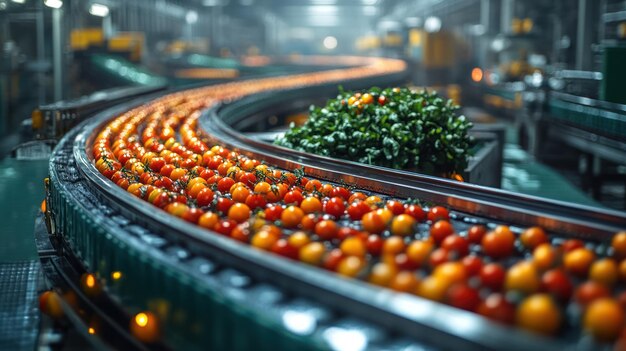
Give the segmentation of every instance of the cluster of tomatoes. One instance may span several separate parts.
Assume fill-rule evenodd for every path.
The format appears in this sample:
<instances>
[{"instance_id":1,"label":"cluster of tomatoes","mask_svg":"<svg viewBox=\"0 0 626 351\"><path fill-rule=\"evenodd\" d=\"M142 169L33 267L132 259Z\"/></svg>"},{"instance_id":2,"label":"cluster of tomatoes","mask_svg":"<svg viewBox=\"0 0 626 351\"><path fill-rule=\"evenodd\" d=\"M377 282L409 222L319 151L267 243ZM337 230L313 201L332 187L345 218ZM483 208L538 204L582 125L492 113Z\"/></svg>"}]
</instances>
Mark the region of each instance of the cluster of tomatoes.
<instances>
[{"instance_id":1,"label":"cluster of tomatoes","mask_svg":"<svg viewBox=\"0 0 626 351\"><path fill-rule=\"evenodd\" d=\"M609 250L600 253L600 247L574 239L551 238L542 228L534 227L519 231L503 225L474 224L440 206L425 208L410 200L397 200L305 177L301 170L280 170L218 145L210 147L196 130L199 111L212 101L179 95L164 98L115 118L100 131L93 144L94 164L102 174L130 193L175 216L208 229L207 235L219 234L275 254L398 291L413 294L479 314L496 321L544 334L555 335L579 326L600 341L621 341L624 334L626 292L618 292L626 278L626 232L616 234Z\"/></svg>"}]
</instances>

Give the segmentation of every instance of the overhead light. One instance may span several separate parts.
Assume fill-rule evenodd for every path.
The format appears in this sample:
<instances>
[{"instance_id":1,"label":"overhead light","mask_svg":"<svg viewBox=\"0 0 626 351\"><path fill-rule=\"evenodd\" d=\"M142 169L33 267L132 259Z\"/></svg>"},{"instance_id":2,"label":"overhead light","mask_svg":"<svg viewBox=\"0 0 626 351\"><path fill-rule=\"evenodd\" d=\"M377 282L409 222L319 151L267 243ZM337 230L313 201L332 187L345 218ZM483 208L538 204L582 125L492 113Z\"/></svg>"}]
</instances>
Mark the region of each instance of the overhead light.
<instances>
[{"instance_id":1,"label":"overhead light","mask_svg":"<svg viewBox=\"0 0 626 351\"><path fill-rule=\"evenodd\" d=\"M12 0L12 2L22 4L26 3L25 2L25 0Z\"/></svg>"},{"instance_id":2,"label":"overhead light","mask_svg":"<svg viewBox=\"0 0 626 351\"><path fill-rule=\"evenodd\" d=\"M373 6L367 6L363 7L363 14L366 16L373 16L377 14L377 7Z\"/></svg>"},{"instance_id":3,"label":"overhead light","mask_svg":"<svg viewBox=\"0 0 626 351\"><path fill-rule=\"evenodd\" d=\"M92 15L100 17L104 17L108 16L109 12L109 8L105 5L96 3L92 3L89 9L89 13Z\"/></svg>"},{"instance_id":4,"label":"overhead light","mask_svg":"<svg viewBox=\"0 0 626 351\"><path fill-rule=\"evenodd\" d=\"M203 2L203 6L211 7L212 6L216 6L220 5L220 0L204 0Z\"/></svg>"},{"instance_id":5,"label":"overhead light","mask_svg":"<svg viewBox=\"0 0 626 351\"><path fill-rule=\"evenodd\" d=\"M54 8L57 9L61 8L63 6L63 2L60 0L44 0L44 4L48 7Z\"/></svg>"},{"instance_id":6,"label":"overhead light","mask_svg":"<svg viewBox=\"0 0 626 351\"><path fill-rule=\"evenodd\" d=\"M424 23L424 28L427 32L432 33L439 32L441 28L442 24L440 18L433 16L427 17Z\"/></svg>"},{"instance_id":7,"label":"overhead light","mask_svg":"<svg viewBox=\"0 0 626 351\"><path fill-rule=\"evenodd\" d=\"M0 1L0 10L5 10L7 6L6 2L2 1Z\"/></svg>"},{"instance_id":8,"label":"overhead light","mask_svg":"<svg viewBox=\"0 0 626 351\"><path fill-rule=\"evenodd\" d=\"M188 24L192 24L196 23L198 19L198 15L196 11L188 11L185 17L185 19Z\"/></svg>"},{"instance_id":9,"label":"overhead light","mask_svg":"<svg viewBox=\"0 0 626 351\"><path fill-rule=\"evenodd\" d=\"M323 43L324 47L327 49L331 50L336 48L337 46L337 39L334 37L332 36L328 36L324 38Z\"/></svg>"},{"instance_id":10,"label":"overhead light","mask_svg":"<svg viewBox=\"0 0 626 351\"><path fill-rule=\"evenodd\" d=\"M374 5L379 1L377 0L362 0L363 4L366 5Z\"/></svg>"},{"instance_id":11,"label":"overhead light","mask_svg":"<svg viewBox=\"0 0 626 351\"><path fill-rule=\"evenodd\" d=\"M335 5L337 2L337 0L311 0L311 4L316 5Z\"/></svg>"}]
</instances>

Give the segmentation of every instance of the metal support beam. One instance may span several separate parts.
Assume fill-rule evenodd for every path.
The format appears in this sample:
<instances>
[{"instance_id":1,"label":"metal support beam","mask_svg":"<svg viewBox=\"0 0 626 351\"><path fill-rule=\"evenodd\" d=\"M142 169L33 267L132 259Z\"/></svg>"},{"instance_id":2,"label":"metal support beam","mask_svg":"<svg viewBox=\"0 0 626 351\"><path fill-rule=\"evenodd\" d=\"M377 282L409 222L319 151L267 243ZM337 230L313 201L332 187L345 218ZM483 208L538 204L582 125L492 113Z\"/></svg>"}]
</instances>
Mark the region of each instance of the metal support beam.
<instances>
[{"instance_id":1,"label":"metal support beam","mask_svg":"<svg viewBox=\"0 0 626 351\"><path fill-rule=\"evenodd\" d=\"M593 66L592 45L595 39L595 33L597 33L597 21L599 17L599 11L597 2L594 0L579 0L578 5L578 19L577 28L576 51L576 69L581 70L593 70Z\"/></svg>"},{"instance_id":2,"label":"metal support beam","mask_svg":"<svg viewBox=\"0 0 626 351\"><path fill-rule=\"evenodd\" d=\"M63 99L63 73L62 50L62 9L52 9L52 39L53 61L54 101L59 101Z\"/></svg>"}]
</instances>

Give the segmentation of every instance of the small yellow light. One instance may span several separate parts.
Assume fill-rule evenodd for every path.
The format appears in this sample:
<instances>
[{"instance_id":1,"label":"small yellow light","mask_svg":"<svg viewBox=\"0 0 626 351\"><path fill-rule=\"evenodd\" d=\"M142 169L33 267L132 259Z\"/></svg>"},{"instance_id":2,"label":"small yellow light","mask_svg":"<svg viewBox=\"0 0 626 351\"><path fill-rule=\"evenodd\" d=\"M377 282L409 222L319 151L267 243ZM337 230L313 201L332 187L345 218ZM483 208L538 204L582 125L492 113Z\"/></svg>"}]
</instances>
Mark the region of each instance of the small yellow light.
<instances>
[{"instance_id":1,"label":"small yellow light","mask_svg":"<svg viewBox=\"0 0 626 351\"><path fill-rule=\"evenodd\" d=\"M114 280L118 280L121 279L122 275L123 274L119 271L116 271L112 273L112 277Z\"/></svg>"},{"instance_id":2,"label":"small yellow light","mask_svg":"<svg viewBox=\"0 0 626 351\"><path fill-rule=\"evenodd\" d=\"M88 333L91 334L95 334L95 329L93 327L89 327L88 329Z\"/></svg>"},{"instance_id":3,"label":"small yellow light","mask_svg":"<svg viewBox=\"0 0 626 351\"><path fill-rule=\"evenodd\" d=\"M137 325L141 327L145 327L148 323L148 316L144 313L138 313L135 317L135 321Z\"/></svg>"},{"instance_id":4,"label":"small yellow light","mask_svg":"<svg viewBox=\"0 0 626 351\"><path fill-rule=\"evenodd\" d=\"M90 275L87 275L86 280L85 282L87 287L92 288L95 286L96 282L95 278L92 274L88 274Z\"/></svg>"}]
</instances>

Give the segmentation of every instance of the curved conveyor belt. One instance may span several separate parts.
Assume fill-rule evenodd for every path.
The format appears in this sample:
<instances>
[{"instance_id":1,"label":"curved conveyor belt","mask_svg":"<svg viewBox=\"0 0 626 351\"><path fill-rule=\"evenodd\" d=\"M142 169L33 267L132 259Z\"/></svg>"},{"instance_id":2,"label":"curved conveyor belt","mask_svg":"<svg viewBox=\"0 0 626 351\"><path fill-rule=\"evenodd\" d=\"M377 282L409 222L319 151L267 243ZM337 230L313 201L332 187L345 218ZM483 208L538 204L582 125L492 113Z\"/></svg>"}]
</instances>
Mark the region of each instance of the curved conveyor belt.
<instances>
[{"instance_id":1,"label":"curved conveyor belt","mask_svg":"<svg viewBox=\"0 0 626 351\"><path fill-rule=\"evenodd\" d=\"M53 219L52 234L67 244L88 270L97 274L112 295L116 296L131 314L145 308L156 311L165 325L165 343L180 349L339 349L405 349L411 345L429 349L496 350L505 345L512 350L542 349L551 350L569 347L572 340L555 340L533 335L490 322L479 316L439 304L344 278L302 264L290 264L282 258L256 250L219 235L208 235L206 230L158 211L115 185L94 168L90 145L103 124L111 118L151 100L140 99L102 112L72 131L59 144L50 163L49 216ZM227 126L255 109L240 109L243 100L217 107L215 103L233 96L219 96L207 102L211 107L199 120L208 138L280 167L289 168L304 164L307 175L335 181L341 180L386 196L413 197L447 205L454 210L455 228L488 222L482 216L511 223L522 225L538 224L567 236L603 240L626 224L625 214L548 201L450 181L298 153L248 139ZM351 76L340 79L353 79L351 84L366 86L396 81L403 75L404 65L371 77ZM307 94L317 94L338 82L318 82ZM123 272L123 279L110 280L111 272ZM238 99L260 91L238 93ZM212 88L211 92L217 95L224 85ZM287 82L287 90L300 88Z\"/></svg>"}]
</instances>

